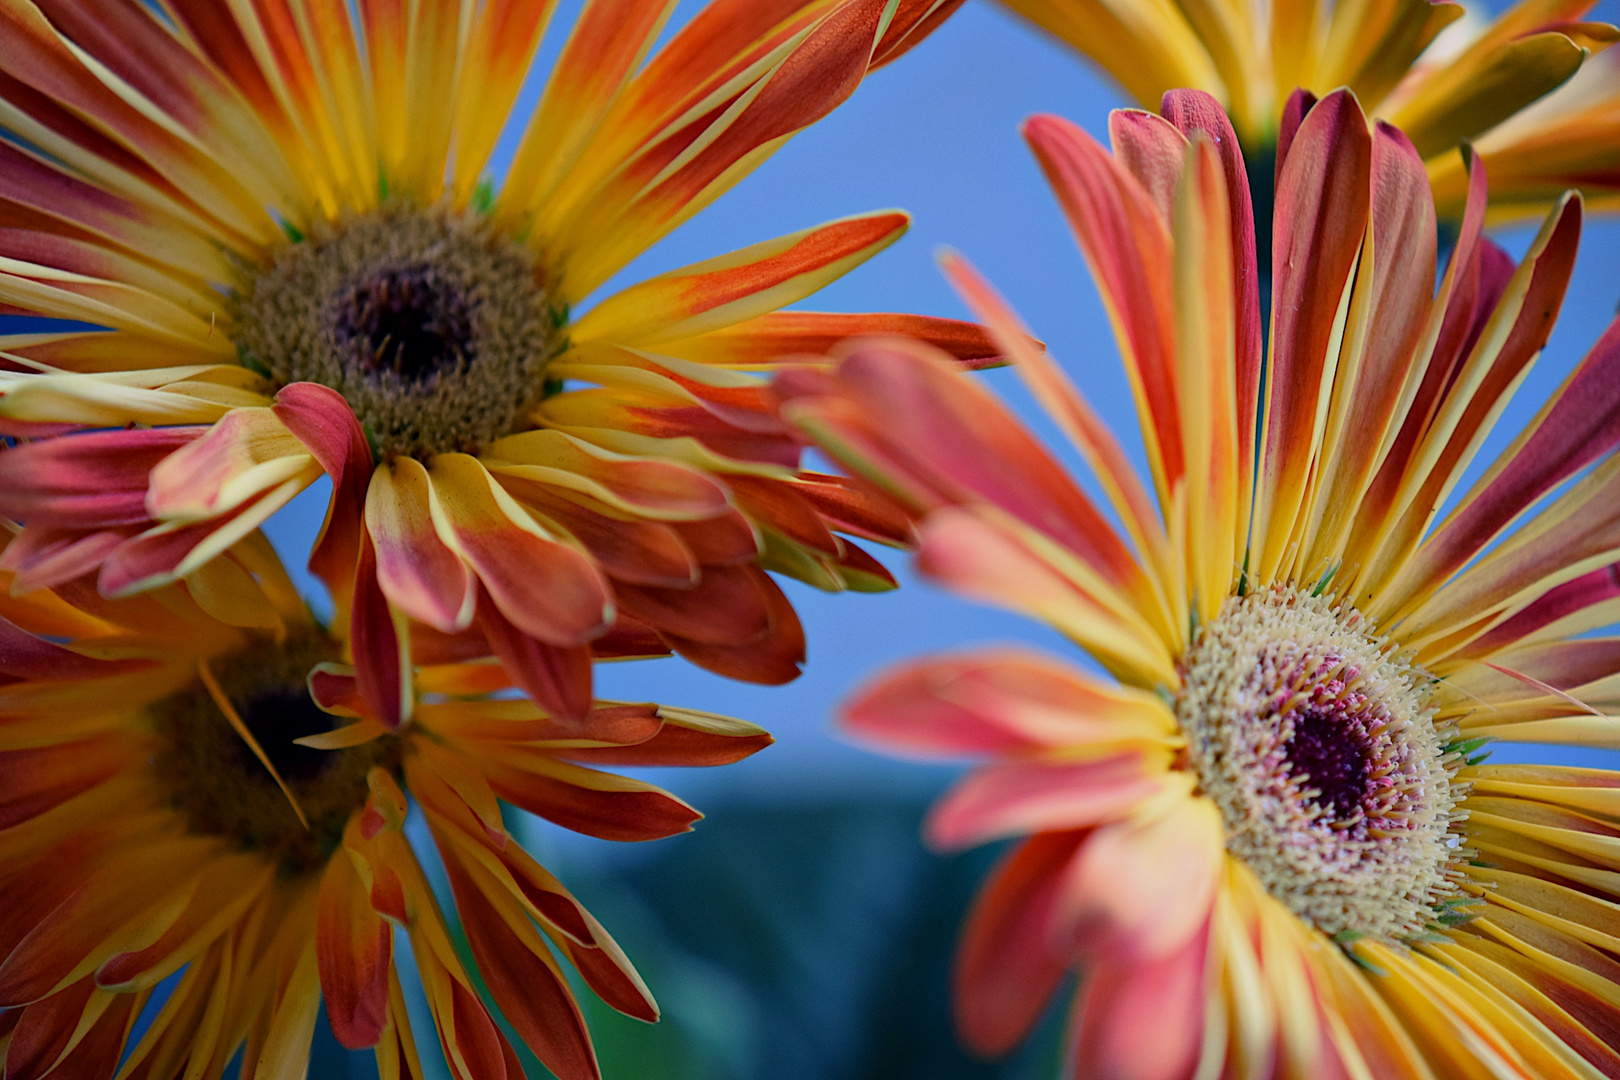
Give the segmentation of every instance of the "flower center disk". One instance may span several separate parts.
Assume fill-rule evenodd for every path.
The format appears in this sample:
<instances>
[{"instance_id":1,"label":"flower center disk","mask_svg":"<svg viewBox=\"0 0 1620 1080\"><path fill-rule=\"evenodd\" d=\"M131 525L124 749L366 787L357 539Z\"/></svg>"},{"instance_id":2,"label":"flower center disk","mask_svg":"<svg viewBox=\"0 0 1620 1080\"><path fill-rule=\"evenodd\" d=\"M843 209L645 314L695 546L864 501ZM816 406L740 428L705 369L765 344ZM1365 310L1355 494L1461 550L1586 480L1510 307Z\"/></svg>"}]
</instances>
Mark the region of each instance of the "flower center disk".
<instances>
[{"instance_id":1,"label":"flower center disk","mask_svg":"<svg viewBox=\"0 0 1620 1080\"><path fill-rule=\"evenodd\" d=\"M334 658L335 648L322 637L311 635L278 645L264 641L259 648L212 662L211 668L222 692L304 811L307 827L269 771L235 730L201 680L157 703L150 714L158 742L153 761L158 777L194 833L230 837L247 849L260 850L277 860L285 872L300 873L319 868L337 847L348 819L367 799L366 775L375 764L391 768L398 764L399 740L389 735L349 749L323 750L297 744L296 739L329 731L345 722L316 707L305 686L305 675L314 664Z\"/></svg>"},{"instance_id":2,"label":"flower center disk","mask_svg":"<svg viewBox=\"0 0 1620 1080\"><path fill-rule=\"evenodd\" d=\"M328 386L344 396L386 459L401 454L426 457L438 452L473 452L517 427L525 411L543 395L545 365L553 349L555 321L529 252L493 231L481 215L391 207L331 225L283 249L271 267L255 276L239 301L237 345L245 363L266 371L279 385L306 380Z\"/></svg>"},{"instance_id":3,"label":"flower center disk","mask_svg":"<svg viewBox=\"0 0 1620 1080\"><path fill-rule=\"evenodd\" d=\"M1427 700L1428 677L1393 654L1354 608L1284 586L1230 599L1218 618L1202 631L1183 664L1183 688L1174 709L1188 740L1188 764L1224 816L1228 851L1249 866L1274 897L1326 934L1358 933L1392 939L1422 931L1437 904L1455 893L1463 854L1453 825L1462 792L1453 789L1460 756L1448 749L1456 732L1436 727Z\"/></svg>"}]
</instances>

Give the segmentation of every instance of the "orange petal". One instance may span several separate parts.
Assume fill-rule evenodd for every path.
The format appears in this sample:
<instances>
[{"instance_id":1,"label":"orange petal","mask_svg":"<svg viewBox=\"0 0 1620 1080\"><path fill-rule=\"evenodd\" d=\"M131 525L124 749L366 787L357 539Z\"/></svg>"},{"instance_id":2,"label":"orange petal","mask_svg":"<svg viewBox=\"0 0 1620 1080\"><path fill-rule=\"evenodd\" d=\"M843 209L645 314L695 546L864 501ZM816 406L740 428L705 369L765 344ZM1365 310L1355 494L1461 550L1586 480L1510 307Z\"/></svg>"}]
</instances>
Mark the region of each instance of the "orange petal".
<instances>
[{"instance_id":1,"label":"orange petal","mask_svg":"<svg viewBox=\"0 0 1620 1080\"><path fill-rule=\"evenodd\" d=\"M317 912L316 943L320 984L332 1030L339 1043L350 1050L377 1045L386 1024L389 973L392 965L392 928L372 910L366 890L350 860L341 852L330 859L322 876Z\"/></svg>"},{"instance_id":2,"label":"orange petal","mask_svg":"<svg viewBox=\"0 0 1620 1080\"><path fill-rule=\"evenodd\" d=\"M649 348L691 337L760 316L811 294L897 240L910 223L903 213L887 212L844 219L771 240L645 281L603 300L570 328L570 340L580 347L599 342Z\"/></svg>"},{"instance_id":3,"label":"orange petal","mask_svg":"<svg viewBox=\"0 0 1620 1080\"><path fill-rule=\"evenodd\" d=\"M796 311L775 311L691 337L661 344L658 353L708 365L763 369L780 362L826 355L845 339L868 336L902 336L924 341L975 369L1002 363L1001 350L982 327L965 321L929 316L893 313L851 314Z\"/></svg>"},{"instance_id":4,"label":"orange petal","mask_svg":"<svg viewBox=\"0 0 1620 1080\"><path fill-rule=\"evenodd\" d=\"M456 858L441 844L459 914L480 973L502 1014L546 1068L562 1080L594 1080L600 1075L586 1025L564 976L525 914L482 869Z\"/></svg>"},{"instance_id":5,"label":"orange petal","mask_svg":"<svg viewBox=\"0 0 1620 1080\"><path fill-rule=\"evenodd\" d=\"M591 701L592 675L590 650L583 646L556 646L528 635L509 621L489 593L483 590L476 611L476 621L491 649L517 683L543 708L560 720L579 720L589 712Z\"/></svg>"}]
</instances>

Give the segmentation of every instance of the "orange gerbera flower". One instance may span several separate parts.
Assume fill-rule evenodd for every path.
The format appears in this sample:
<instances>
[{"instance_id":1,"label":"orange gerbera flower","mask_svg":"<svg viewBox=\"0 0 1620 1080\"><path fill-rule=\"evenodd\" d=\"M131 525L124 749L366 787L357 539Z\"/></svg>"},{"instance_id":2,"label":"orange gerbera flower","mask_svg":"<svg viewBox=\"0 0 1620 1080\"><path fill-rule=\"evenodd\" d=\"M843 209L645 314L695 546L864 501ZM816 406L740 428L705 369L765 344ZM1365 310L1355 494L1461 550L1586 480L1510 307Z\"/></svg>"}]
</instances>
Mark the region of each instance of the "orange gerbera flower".
<instances>
[{"instance_id":1,"label":"orange gerbera flower","mask_svg":"<svg viewBox=\"0 0 1620 1080\"><path fill-rule=\"evenodd\" d=\"M0 311L82 320L108 329L0 336L0 432L41 440L9 451L0 478L0 512L27 526L5 557L21 589L63 582L99 566L102 592L121 596L193 573L325 473L335 486L314 566L355 617L353 645L383 688L397 684L410 623L500 656L548 710L578 717L590 706L589 643L615 624L645 651L676 651L718 672L768 683L794 678L803 654L793 610L755 561L829 588L890 586L879 564L830 529L884 538L894 524L833 479L797 471L799 445L767 408L760 374L778 354L819 350L850 333L906 329L982 359L990 345L968 324L909 316L777 313L893 242L907 225L902 213L881 212L795 233L628 287L575 320L571 309L628 261L710 202L938 24L961 0L715 0L643 66L674 0L594 0L584 6L497 192L483 175L553 9L545 0L239 4L181 0L158 10L135 0L0 0L0 123L21 139L0 144ZM405 719L411 694L372 700L379 715ZM130 429L51 438L90 427Z\"/></svg>"},{"instance_id":2,"label":"orange gerbera flower","mask_svg":"<svg viewBox=\"0 0 1620 1080\"><path fill-rule=\"evenodd\" d=\"M1195 87L1209 92L1224 104L1249 156L1262 159L1289 120L1283 111L1296 86L1321 95L1343 86L1352 89L1371 114L1401 127L1434 174L1442 214L1461 214L1468 185L1456 183L1456 145L1486 132L1570 79L1591 53L1606 49L1620 34L1612 24L1581 21L1597 0L1522 0L1464 39L1427 53L1441 31L1464 16L1464 5L1444 0L1324 3L1320 0L1220 3L1190 0L1002 0L1007 6L1100 65L1140 103L1151 108L1170 88ZM1529 196L1520 178L1530 174L1553 185L1566 166L1564 150L1580 143L1558 138L1555 145L1516 140L1502 145L1503 168L1492 170L1493 197L1521 201ZM1618 186L1612 176L1582 175L1574 179L1582 186L1612 192ZM1571 184L1557 184L1536 196L1535 213L1542 213ZM1451 35L1462 39L1464 27L1456 26Z\"/></svg>"},{"instance_id":3,"label":"orange gerbera flower","mask_svg":"<svg viewBox=\"0 0 1620 1080\"><path fill-rule=\"evenodd\" d=\"M0 1047L7 1079L120 1075L132 1078L218 1077L239 1050L243 1077L303 1076L322 997L337 1040L350 1048L374 1046L382 1078L423 1077L392 958L395 928L406 931L445 1055L457 1080L497 1080L524 1075L511 1047L484 1007L402 828L409 813L424 818L446 869L478 973L507 1020L546 1067L563 1079L598 1076L592 1044L555 951L612 1007L647 1021L658 1018L653 998L613 939L502 826L502 800L583 833L615 840L645 840L687 831L698 812L654 786L593 769L598 764L723 764L748 756L772 740L744 722L652 705L597 703L583 721L561 724L527 701L491 698L507 681L496 664L450 664L421 668L414 720L394 732L365 712L339 643L310 618L263 537L253 533L216 559L217 573L122 601L103 600L88 579L15 598L0 589L0 1010ZM125 1059L131 1027L160 981L184 973Z\"/></svg>"},{"instance_id":4,"label":"orange gerbera flower","mask_svg":"<svg viewBox=\"0 0 1620 1080\"><path fill-rule=\"evenodd\" d=\"M1114 680L1034 653L1004 650L921 662L881 679L846 710L852 731L904 751L992 756L934 808L926 833L942 848L1024 836L984 889L967 926L956 967L955 1012L967 1043L990 1054L1018 1043L1071 968L1082 971L1071 1062L1087 1079L1567 1077L1620 1076L1620 772L1479 763L1489 739L1613 746L1620 699L1620 640L1586 636L1620 611L1620 327L1617 320L1532 424L1434 528L1428 526L1551 330L1572 269L1582 212L1578 194L1560 200L1519 266L1481 234L1486 177L1475 167L1465 223L1436 296L1436 220L1422 159L1395 128L1369 124L1349 91L1332 93L1281 134L1269 362L1263 366L1250 203L1233 131L1213 98L1188 90L1167 95L1163 114L1115 112L1112 155L1067 121L1037 116L1025 128L1097 275L1135 390L1153 480L1141 483L1106 425L1049 359L1025 347L1015 317L959 259L946 268L1094 472L1121 526L1117 528L1024 427L973 380L949 372L925 345L859 347L835 371L779 375L785 413L846 464L917 511L922 570L965 594L1036 615L1080 644Z\"/></svg>"}]
</instances>

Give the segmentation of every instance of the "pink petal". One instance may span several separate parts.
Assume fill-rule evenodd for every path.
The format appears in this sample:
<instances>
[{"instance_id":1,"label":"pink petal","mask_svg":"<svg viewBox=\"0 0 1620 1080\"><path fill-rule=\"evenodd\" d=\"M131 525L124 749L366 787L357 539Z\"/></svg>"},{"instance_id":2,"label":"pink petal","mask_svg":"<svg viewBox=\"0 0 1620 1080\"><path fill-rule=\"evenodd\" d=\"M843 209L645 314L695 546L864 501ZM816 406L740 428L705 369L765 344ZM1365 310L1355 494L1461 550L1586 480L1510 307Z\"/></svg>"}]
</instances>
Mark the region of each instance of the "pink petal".
<instances>
[{"instance_id":1,"label":"pink petal","mask_svg":"<svg viewBox=\"0 0 1620 1080\"><path fill-rule=\"evenodd\" d=\"M910 753L955 755L1019 751L1120 737L1120 726L1153 717L1153 707L1131 697L1129 693L1091 679L1070 666L1031 652L1005 650L913 662L890 672L861 690L842 710L842 722L858 735Z\"/></svg>"},{"instance_id":2,"label":"pink petal","mask_svg":"<svg viewBox=\"0 0 1620 1080\"><path fill-rule=\"evenodd\" d=\"M16 535L0 556L0 570L14 571L12 587L17 594L24 594L37 589L54 587L81 577L93 571L109 558L114 550L129 538L136 529L131 527L85 533L74 530L56 530L45 527L30 527Z\"/></svg>"},{"instance_id":3,"label":"pink petal","mask_svg":"<svg viewBox=\"0 0 1620 1080\"><path fill-rule=\"evenodd\" d=\"M1170 953L1146 961L1111 957L1087 967L1082 983L1073 1038L1075 1074L1088 1080L1191 1080L1199 1063L1204 1035L1209 981L1206 975L1209 948L1207 915Z\"/></svg>"},{"instance_id":4,"label":"pink petal","mask_svg":"<svg viewBox=\"0 0 1620 1080\"><path fill-rule=\"evenodd\" d=\"M1014 1047L1031 1029L1067 972L1069 958L1054 949L1051 925L1064 869L1086 834L1071 832L1035 835L1014 850L990 876L969 913L954 965L952 1005L957 1028L969 1048L984 1056L1001 1055Z\"/></svg>"},{"instance_id":5,"label":"pink petal","mask_svg":"<svg viewBox=\"0 0 1620 1080\"><path fill-rule=\"evenodd\" d=\"M1062 932L1088 953L1104 952L1127 959L1148 960L1176 953L1207 920L1225 861L1225 833L1219 810L1205 797L1187 797L1144 818L1119 821L1099 827L1092 834L1065 877L1060 915Z\"/></svg>"},{"instance_id":6,"label":"pink petal","mask_svg":"<svg viewBox=\"0 0 1620 1080\"><path fill-rule=\"evenodd\" d=\"M193 442L210 430L206 427L188 426L86 433L31 442L0 451L0 514L32 526L91 529L150 522L146 497L151 469L171 454Z\"/></svg>"},{"instance_id":7,"label":"pink petal","mask_svg":"<svg viewBox=\"0 0 1620 1080\"><path fill-rule=\"evenodd\" d=\"M938 850L955 850L1010 836L1077 829L1126 816L1146 798L1163 789L1164 764L1134 753L1085 762L1008 761L977 769L952 788L931 810L923 828L926 841Z\"/></svg>"}]
</instances>

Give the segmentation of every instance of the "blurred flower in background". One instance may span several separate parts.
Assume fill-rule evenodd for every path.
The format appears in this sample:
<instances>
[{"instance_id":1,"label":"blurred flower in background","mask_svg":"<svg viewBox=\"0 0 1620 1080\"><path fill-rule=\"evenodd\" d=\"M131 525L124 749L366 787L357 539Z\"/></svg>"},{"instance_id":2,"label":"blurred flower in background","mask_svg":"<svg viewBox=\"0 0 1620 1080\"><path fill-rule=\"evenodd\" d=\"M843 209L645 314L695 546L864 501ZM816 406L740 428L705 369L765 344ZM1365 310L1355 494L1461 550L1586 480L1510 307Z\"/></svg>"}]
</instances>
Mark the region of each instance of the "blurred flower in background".
<instances>
[{"instance_id":1,"label":"blurred flower in background","mask_svg":"<svg viewBox=\"0 0 1620 1080\"><path fill-rule=\"evenodd\" d=\"M777 313L896 240L907 221L894 211L841 220L630 285L574 319L572 308L639 253L696 213L938 25L961 0L724 1L705 7L642 66L674 5L669 1L585 4L497 188L485 171L547 26L550 3L246 7L194 0L160 14L135 3L9 4L0 15L9 69L0 84L0 118L21 140L3 143L0 303L12 311L103 326L0 338L0 429L34 441L10 452L0 479L0 511L25 526L4 562L29 589L96 572L104 595L126 595L194 572L325 474L335 486L312 566L351 616L363 694L379 717L409 719L410 621L448 657L492 652L553 715L580 718L590 706L592 641L597 655L677 653L728 676L776 684L796 677L805 646L796 616L763 565L835 590L891 588L886 570L836 530L893 541L904 525L833 478L798 472L799 444L770 414L760 375L780 354L813 351L853 332L911 329L983 361L983 336L951 319Z\"/></svg>"},{"instance_id":2,"label":"blurred flower in background","mask_svg":"<svg viewBox=\"0 0 1620 1080\"><path fill-rule=\"evenodd\" d=\"M931 811L926 834L942 849L1022 836L976 901L953 972L957 1024L971 1047L993 1055L1021 1042L1069 971L1084 969L1069 1038L1077 1077L1576 1076L1620 1070L1611 1019L1620 988L1612 912L1620 771L1481 763L1493 739L1612 747L1620 642L1587 634L1613 621L1620 592L1620 320L1615 321L1552 399L1436 527L1428 526L1551 330L1571 278L1582 213L1577 193L1561 199L1518 264L1481 233L1487 184L1476 165L1460 238L1436 296L1436 220L1422 158L1394 127L1370 124L1348 90L1285 113L1274 232L1279 252L1268 363L1263 366L1247 173L1221 107L1200 91L1171 91L1160 116L1118 111L1110 124L1115 154L1063 119L1037 115L1025 127L1113 312L1144 432L1150 479L1144 484L1081 391L1025 339L1015 316L960 259L945 266L1099 482L1118 528L996 399L925 345L855 347L835 373L783 372L784 413L842 462L920 512L919 568L959 592L1046 620L1114 676L1112 681L1033 652L984 652L910 664L864 691L846 710L851 730L902 752L992 756Z\"/></svg>"},{"instance_id":3,"label":"blurred flower in background","mask_svg":"<svg viewBox=\"0 0 1620 1080\"><path fill-rule=\"evenodd\" d=\"M141 597L107 601L82 581L17 597L0 592L0 751L1 893L6 899L0 950L0 1015L5 1077L110 1077L123 1060L124 1076L221 1076L238 1056L244 1077L303 1076L322 999L336 1041L353 1049L374 1047L380 1077L423 1076L396 964L394 927L403 928L446 1063L460 1080L523 1075L515 1050L479 999L481 985L522 1043L558 1078L583 1080L600 1075L585 1022L556 956L566 959L604 1003L646 1022L659 1016L651 993L609 933L503 827L502 801L593 837L649 841L687 831L699 813L652 785L600 771L592 765L720 765L743 759L771 742L763 731L740 721L659 706L598 703L581 723L558 722L527 701L495 699L508 680L488 663L423 667L415 684L426 697L396 733L365 712L342 646L311 618L262 535L251 534L217 558L233 576L169 585ZM466 964L406 831L409 819L424 821L451 888L457 935L476 963Z\"/></svg>"},{"instance_id":4,"label":"blurred flower in background","mask_svg":"<svg viewBox=\"0 0 1620 1080\"><path fill-rule=\"evenodd\" d=\"M1109 73L1144 107L1153 108L1170 88L1194 87L1213 94L1227 108L1250 163L1269 173L1279 130L1293 122L1283 111L1296 87L1321 95L1343 86L1353 90L1368 113L1403 130L1434 174L1438 209L1444 218L1461 217L1467 191L1454 150L1464 140L1487 139L1491 144L1492 197L1538 216L1570 185L1610 200L1620 193L1620 177L1611 160L1604 169L1592 166L1607 153L1592 144L1599 113L1613 113L1616 82L1612 66L1550 98L1540 118L1493 129L1569 82L1590 56L1611 46L1620 34L1612 24L1580 20L1597 5L1596 0L1520 0L1490 20L1470 18L1464 5L1440 0L1324 3L1320 0L1276 0L1271 4L1210 2L1203 0L1002 0L1008 7L1077 50Z\"/></svg>"},{"instance_id":5,"label":"blurred flower in background","mask_svg":"<svg viewBox=\"0 0 1620 1080\"><path fill-rule=\"evenodd\" d=\"M1484 159L1491 178L1490 220L1497 222L1535 217L1567 188L1580 187L1592 209L1612 210L1620 206L1620 51L1607 51L1591 59L1564 87L1480 136L1473 149ZM1431 179L1438 204L1443 208L1460 208L1466 193L1466 169L1460 156L1452 155L1430 164Z\"/></svg>"}]
</instances>

